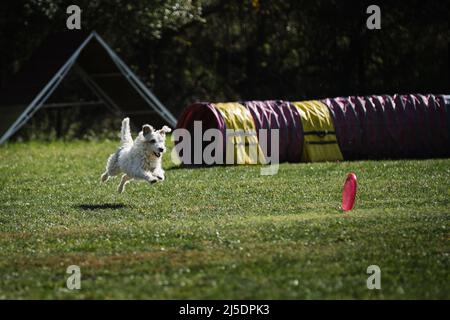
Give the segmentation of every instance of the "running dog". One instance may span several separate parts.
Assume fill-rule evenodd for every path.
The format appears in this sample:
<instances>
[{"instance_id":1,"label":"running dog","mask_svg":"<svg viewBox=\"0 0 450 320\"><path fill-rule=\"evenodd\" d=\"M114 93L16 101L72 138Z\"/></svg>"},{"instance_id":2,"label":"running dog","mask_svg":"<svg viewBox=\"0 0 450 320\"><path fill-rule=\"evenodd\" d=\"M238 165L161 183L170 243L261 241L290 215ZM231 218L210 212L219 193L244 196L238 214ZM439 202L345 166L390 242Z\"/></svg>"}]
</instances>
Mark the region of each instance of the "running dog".
<instances>
[{"instance_id":1,"label":"running dog","mask_svg":"<svg viewBox=\"0 0 450 320\"><path fill-rule=\"evenodd\" d=\"M142 130L133 142L130 130L129 117L122 120L121 137L121 144L115 153L111 154L107 161L106 169L101 178L101 182L106 182L111 176L115 176L122 172L123 174L117 190L119 193L123 192L127 183L135 179L140 180L144 180L151 184L165 179L165 174L162 168L162 156L166 149L165 142L166 134L172 131L168 126L163 126L160 130L156 130L151 126L147 124L143 125Z\"/></svg>"}]
</instances>

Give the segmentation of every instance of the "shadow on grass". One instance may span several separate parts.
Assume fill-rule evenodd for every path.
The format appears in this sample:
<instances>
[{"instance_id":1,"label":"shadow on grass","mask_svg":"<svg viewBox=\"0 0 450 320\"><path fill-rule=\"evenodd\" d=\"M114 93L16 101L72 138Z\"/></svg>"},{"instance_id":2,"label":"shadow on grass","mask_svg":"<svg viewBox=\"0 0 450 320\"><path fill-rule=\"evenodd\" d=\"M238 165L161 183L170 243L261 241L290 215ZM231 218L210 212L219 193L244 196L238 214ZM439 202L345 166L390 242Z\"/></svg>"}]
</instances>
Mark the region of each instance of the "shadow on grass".
<instances>
[{"instance_id":1,"label":"shadow on grass","mask_svg":"<svg viewBox=\"0 0 450 320\"><path fill-rule=\"evenodd\" d=\"M87 210L95 210L110 209L115 210L123 208L127 207L126 206L125 204L117 203L118 204L112 203L106 203L102 204L83 204L75 205L74 207L78 209Z\"/></svg>"}]
</instances>

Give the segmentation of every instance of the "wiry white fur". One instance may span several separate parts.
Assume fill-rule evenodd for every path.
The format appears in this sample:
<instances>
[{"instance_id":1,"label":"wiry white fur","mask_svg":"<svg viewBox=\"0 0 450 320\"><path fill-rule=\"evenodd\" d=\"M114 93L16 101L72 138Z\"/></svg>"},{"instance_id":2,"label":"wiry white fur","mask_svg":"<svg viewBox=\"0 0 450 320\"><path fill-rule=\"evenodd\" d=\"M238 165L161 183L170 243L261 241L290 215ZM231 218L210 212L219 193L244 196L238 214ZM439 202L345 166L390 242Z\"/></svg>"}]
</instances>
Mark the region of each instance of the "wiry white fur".
<instances>
[{"instance_id":1,"label":"wiry white fur","mask_svg":"<svg viewBox=\"0 0 450 320\"><path fill-rule=\"evenodd\" d=\"M122 122L121 133L121 143L122 145L126 144L130 144L134 142L133 141L131 134L129 122L129 118L125 118Z\"/></svg>"},{"instance_id":2,"label":"wiry white fur","mask_svg":"<svg viewBox=\"0 0 450 320\"><path fill-rule=\"evenodd\" d=\"M129 117L122 120L121 137L121 144L115 153L111 154L107 161L106 170L101 177L101 182L106 182L111 176L115 176L122 172L124 173L118 187L118 192L123 193L126 184L133 179L139 179L147 181L149 183L154 183L165 179L164 172L161 165L162 154L166 151L165 142L165 134L172 131L169 127L165 126L160 130L156 130L151 126L147 124L143 126L141 131L133 142L129 124Z\"/></svg>"}]
</instances>

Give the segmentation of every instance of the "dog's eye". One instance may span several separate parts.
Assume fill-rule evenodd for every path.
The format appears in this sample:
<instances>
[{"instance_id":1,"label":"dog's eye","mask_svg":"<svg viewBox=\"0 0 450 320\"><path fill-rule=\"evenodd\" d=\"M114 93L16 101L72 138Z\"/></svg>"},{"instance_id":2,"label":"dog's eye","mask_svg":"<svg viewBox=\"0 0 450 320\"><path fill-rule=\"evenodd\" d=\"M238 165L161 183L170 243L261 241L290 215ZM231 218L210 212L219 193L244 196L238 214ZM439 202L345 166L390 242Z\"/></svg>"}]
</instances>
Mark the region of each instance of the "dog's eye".
<instances>
[{"instance_id":1,"label":"dog's eye","mask_svg":"<svg viewBox=\"0 0 450 320\"><path fill-rule=\"evenodd\" d=\"M153 144L157 141L155 139L151 139L149 142Z\"/></svg>"}]
</instances>

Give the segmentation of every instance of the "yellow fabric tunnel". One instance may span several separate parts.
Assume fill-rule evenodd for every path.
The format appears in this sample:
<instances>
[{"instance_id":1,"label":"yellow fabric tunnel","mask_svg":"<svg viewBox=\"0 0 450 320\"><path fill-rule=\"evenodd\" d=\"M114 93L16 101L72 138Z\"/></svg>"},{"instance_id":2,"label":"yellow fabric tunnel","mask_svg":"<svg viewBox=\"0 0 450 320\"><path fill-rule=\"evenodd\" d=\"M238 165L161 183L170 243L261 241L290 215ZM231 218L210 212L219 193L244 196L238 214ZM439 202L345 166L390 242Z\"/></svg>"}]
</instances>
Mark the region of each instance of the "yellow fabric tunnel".
<instances>
[{"instance_id":1,"label":"yellow fabric tunnel","mask_svg":"<svg viewBox=\"0 0 450 320\"><path fill-rule=\"evenodd\" d=\"M302 157L301 161L306 162L331 161L344 160L337 141L336 135L330 112L325 104L317 100L310 100L312 101L292 102L299 110L303 127L304 139Z\"/></svg>"},{"instance_id":2,"label":"yellow fabric tunnel","mask_svg":"<svg viewBox=\"0 0 450 320\"><path fill-rule=\"evenodd\" d=\"M231 129L235 132L228 131L226 134L227 139L225 155L226 153L226 164L252 164L265 163L264 155L260 147L254 122L250 112L242 105L238 103L215 103L214 105L224 119L227 130Z\"/></svg>"}]
</instances>

